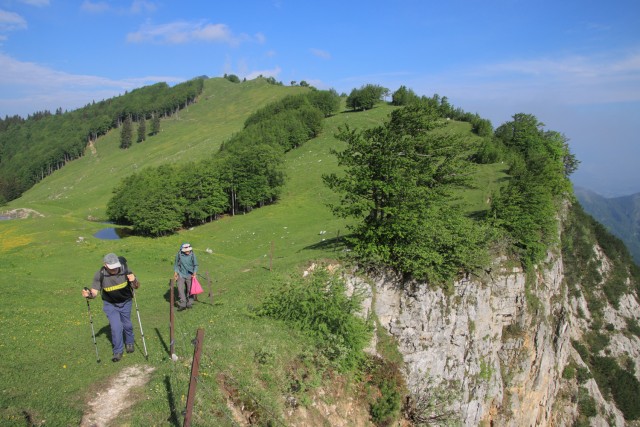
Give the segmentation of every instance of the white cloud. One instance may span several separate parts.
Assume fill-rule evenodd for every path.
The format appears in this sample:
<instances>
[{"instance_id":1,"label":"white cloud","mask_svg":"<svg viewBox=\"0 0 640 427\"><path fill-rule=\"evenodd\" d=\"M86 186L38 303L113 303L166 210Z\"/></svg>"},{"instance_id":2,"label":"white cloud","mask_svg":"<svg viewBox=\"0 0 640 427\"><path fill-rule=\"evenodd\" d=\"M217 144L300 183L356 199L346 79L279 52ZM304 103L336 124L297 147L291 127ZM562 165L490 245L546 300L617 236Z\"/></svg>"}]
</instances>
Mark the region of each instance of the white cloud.
<instances>
[{"instance_id":1,"label":"white cloud","mask_svg":"<svg viewBox=\"0 0 640 427\"><path fill-rule=\"evenodd\" d=\"M571 81L575 79L591 79L607 76L611 77L617 75L621 76L640 72L640 52L631 52L622 57L615 57L611 55L603 55L590 57L582 56L573 56L555 59L544 58L509 62L487 66L486 70L490 73L512 73L524 75L543 76L551 76Z\"/></svg>"},{"instance_id":2,"label":"white cloud","mask_svg":"<svg viewBox=\"0 0 640 427\"><path fill-rule=\"evenodd\" d=\"M78 108L91 102L109 98L140 87L158 82L177 83L185 80L184 78L168 76L149 76L128 79L116 80L98 76L72 74L56 70L31 62L22 62L0 52L0 90L3 94L0 104L0 117L17 114L25 116L39 110L48 110L52 111L59 107L70 110Z\"/></svg>"},{"instance_id":3,"label":"white cloud","mask_svg":"<svg viewBox=\"0 0 640 427\"><path fill-rule=\"evenodd\" d=\"M21 16L13 12L9 12L4 10L0 10L0 31L10 31L26 29L27 27L27 23L25 19Z\"/></svg>"},{"instance_id":4,"label":"white cloud","mask_svg":"<svg viewBox=\"0 0 640 427\"><path fill-rule=\"evenodd\" d=\"M98 1L84 0L81 6L81 10L90 13L95 13L97 14L107 12L112 12L121 15L135 15L154 12L157 10L157 5L153 2L145 0L134 0L129 7L114 7L106 1Z\"/></svg>"},{"instance_id":5,"label":"white cloud","mask_svg":"<svg viewBox=\"0 0 640 427\"><path fill-rule=\"evenodd\" d=\"M101 13L109 10L111 8L107 2L94 2L86 0L81 4L81 10L91 13Z\"/></svg>"},{"instance_id":6,"label":"white cloud","mask_svg":"<svg viewBox=\"0 0 640 427\"><path fill-rule=\"evenodd\" d=\"M43 6L48 6L49 4L49 0L21 0L22 3L34 6L42 7Z\"/></svg>"},{"instance_id":7,"label":"white cloud","mask_svg":"<svg viewBox=\"0 0 640 427\"><path fill-rule=\"evenodd\" d=\"M127 34L127 41L133 43L181 44L197 41L201 41L228 44L235 47L244 41L251 41L250 37L244 34L234 35L230 29L226 24L214 24L199 22L176 21L171 23L155 25L149 24L144 25L136 32ZM264 39L259 36L256 40L259 42Z\"/></svg>"},{"instance_id":8,"label":"white cloud","mask_svg":"<svg viewBox=\"0 0 640 427\"><path fill-rule=\"evenodd\" d=\"M331 55L329 52L319 49L312 48L310 50L313 55L323 59L331 59Z\"/></svg>"},{"instance_id":9,"label":"white cloud","mask_svg":"<svg viewBox=\"0 0 640 427\"><path fill-rule=\"evenodd\" d=\"M256 70L251 72L246 75L247 80L251 80L260 76L267 77L272 77L277 78L282 71L282 69L278 66L277 65L274 69L268 70Z\"/></svg>"},{"instance_id":10,"label":"white cloud","mask_svg":"<svg viewBox=\"0 0 640 427\"><path fill-rule=\"evenodd\" d=\"M519 103L533 100L537 102L549 102L566 105L586 105L640 101L640 54L635 51L617 55L571 56L560 58L538 58L482 65L465 69L447 70L441 74L416 76L413 82L405 80L402 83L417 90L425 88L454 98L488 102L500 100L511 103Z\"/></svg>"},{"instance_id":11,"label":"white cloud","mask_svg":"<svg viewBox=\"0 0 640 427\"><path fill-rule=\"evenodd\" d=\"M136 14L147 12L153 12L157 9L156 5L152 2L143 0L135 0L132 4L130 9L131 13Z\"/></svg>"}]
</instances>

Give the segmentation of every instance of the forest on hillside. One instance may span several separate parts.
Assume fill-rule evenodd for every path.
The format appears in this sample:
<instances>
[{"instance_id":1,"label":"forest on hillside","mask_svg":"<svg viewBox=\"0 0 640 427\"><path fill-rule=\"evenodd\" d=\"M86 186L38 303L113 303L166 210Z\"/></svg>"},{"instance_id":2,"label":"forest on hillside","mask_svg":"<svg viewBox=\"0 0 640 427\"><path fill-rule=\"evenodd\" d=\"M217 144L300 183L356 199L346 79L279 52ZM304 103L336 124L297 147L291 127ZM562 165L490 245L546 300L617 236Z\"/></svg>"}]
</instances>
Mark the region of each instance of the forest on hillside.
<instances>
[{"instance_id":1,"label":"forest on hillside","mask_svg":"<svg viewBox=\"0 0 640 427\"><path fill-rule=\"evenodd\" d=\"M170 87L165 82L139 88L120 96L92 103L76 110L64 112L60 108L53 113L49 111L34 112L25 119L19 116L6 117L0 120L0 205L17 198L34 185L69 162L82 156L88 144L92 142L112 129L120 127L125 123L145 123L146 119L156 120L174 114L181 109L196 101L203 88L203 78L198 78Z\"/></svg>"}]
</instances>

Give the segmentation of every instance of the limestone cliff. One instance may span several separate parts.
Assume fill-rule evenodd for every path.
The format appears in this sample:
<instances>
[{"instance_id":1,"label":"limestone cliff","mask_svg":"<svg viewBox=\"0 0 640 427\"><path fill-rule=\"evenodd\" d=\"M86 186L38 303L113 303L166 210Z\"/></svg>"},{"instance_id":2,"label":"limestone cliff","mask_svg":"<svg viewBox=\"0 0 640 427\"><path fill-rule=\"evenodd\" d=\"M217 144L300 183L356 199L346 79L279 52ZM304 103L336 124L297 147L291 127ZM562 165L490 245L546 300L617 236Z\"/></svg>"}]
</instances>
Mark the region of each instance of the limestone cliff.
<instances>
[{"instance_id":1,"label":"limestone cliff","mask_svg":"<svg viewBox=\"0 0 640 427\"><path fill-rule=\"evenodd\" d=\"M564 372L568 366L589 370L573 343L580 343L593 326L588 307L579 283L568 285L565 279L563 260L560 254L550 253L545 265L528 274L501 258L482 277L471 275L456 281L449 290L422 283L404 283L394 276L386 275L370 280L369 310L375 313L379 325L396 339L405 363L405 375L412 404L421 411L422 419L445 424L508 426L522 426L573 425L580 415L580 403L587 392L596 410L580 418L592 425L625 425L625 418L608 393L602 391L591 375L578 379ZM607 327L608 343L601 353L618 359L635 369L635 377L640 379L640 337L628 332L627 325L640 319L640 306L635 292L631 287L616 308L604 301L604 316ZM607 274L608 259L596 246L593 252L600 262L603 281Z\"/></svg>"}]
</instances>

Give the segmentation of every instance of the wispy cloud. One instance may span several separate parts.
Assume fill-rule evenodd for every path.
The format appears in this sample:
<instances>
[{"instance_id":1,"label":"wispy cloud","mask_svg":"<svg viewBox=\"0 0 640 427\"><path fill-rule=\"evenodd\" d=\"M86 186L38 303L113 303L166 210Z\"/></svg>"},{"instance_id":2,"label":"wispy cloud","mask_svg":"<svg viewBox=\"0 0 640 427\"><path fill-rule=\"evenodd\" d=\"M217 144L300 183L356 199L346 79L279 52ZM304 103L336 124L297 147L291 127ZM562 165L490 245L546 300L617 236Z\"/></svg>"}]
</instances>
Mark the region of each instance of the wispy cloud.
<instances>
[{"instance_id":1,"label":"wispy cloud","mask_svg":"<svg viewBox=\"0 0 640 427\"><path fill-rule=\"evenodd\" d=\"M522 75L539 76L550 76L567 80L582 79L590 79L603 77L624 76L639 76L640 70L640 52L632 52L622 57L609 57L601 56L597 57L573 56L562 58L546 58L515 61L489 65L484 68L489 74L513 73Z\"/></svg>"},{"instance_id":2,"label":"wispy cloud","mask_svg":"<svg viewBox=\"0 0 640 427\"><path fill-rule=\"evenodd\" d=\"M110 5L104 1L94 2L86 0L81 4L81 10L91 13L102 13L110 9Z\"/></svg>"},{"instance_id":3,"label":"wispy cloud","mask_svg":"<svg viewBox=\"0 0 640 427\"><path fill-rule=\"evenodd\" d=\"M84 0L81 6L81 10L90 13L98 14L108 12L114 12L123 15L135 15L155 12L157 9L156 3L145 0L134 0L129 7L114 7L109 3L105 1L98 1Z\"/></svg>"},{"instance_id":4,"label":"wispy cloud","mask_svg":"<svg viewBox=\"0 0 640 427\"><path fill-rule=\"evenodd\" d=\"M50 4L49 0L20 0L22 3L34 6L40 7L44 6L48 6Z\"/></svg>"},{"instance_id":5,"label":"wispy cloud","mask_svg":"<svg viewBox=\"0 0 640 427\"><path fill-rule=\"evenodd\" d=\"M320 49L312 48L310 50L313 55L323 59L331 59L331 54L328 52Z\"/></svg>"},{"instance_id":6,"label":"wispy cloud","mask_svg":"<svg viewBox=\"0 0 640 427\"><path fill-rule=\"evenodd\" d=\"M241 42L254 40L260 42L264 39L260 35L253 39L246 34L235 35L226 24L213 24L202 22L198 22L176 21L171 23L155 25L151 24L145 24L138 31L127 34L127 41L131 43L182 44L199 41L228 44L232 46L238 46Z\"/></svg>"},{"instance_id":7,"label":"wispy cloud","mask_svg":"<svg viewBox=\"0 0 640 427\"><path fill-rule=\"evenodd\" d=\"M260 76L267 77L272 77L277 78L282 71L282 69L278 66L277 65L274 69L266 70L256 70L249 73L246 77L249 80L256 78Z\"/></svg>"},{"instance_id":8,"label":"wispy cloud","mask_svg":"<svg viewBox=\"0 0 640 427\"><path fill-rule=\"evenodd\" d=\"M130 12L134 14L154 12L157 8L153 2L142 0L134 0L130 8Z\"/></svg>"},{"instance_id":9,"label":"wispy cloud","mask_svg":"<svg viewBox=\"0 0 640 427\"><path fill-rule=\"evenodd\" d=\"M186 80L184 78L172 76L149 76L118 80L92 75L73 74L59 71L31 62L25 62L17 60L7 55L0 53L0 90L7 96L0 101L0 116L7 114L17 114L26 115L34 112L33 107L37 110L54 110L55 108L72 109L78 108L94 100L98 101L112 97L142 86L159 82L176 83Z\"/></svg>"},{"instance_id":10,"label":"wispy cloud","mask_svg":"<svg viewBox=\"0 0 640 427\"><path fill-rule=\"evenodd\" d=\"M16 13L3 10L0 9L0 31L5 32L26 29L27 27L27 22L23 17Z\"/></svg>"},{"instance_id":11,"label":"wispy cloud","mask_svg":"<svg viewBox=\"0 0 640 427\"><path fill-rule=\"evenodd\" d=\"M481 65L465 69L449 70L446 74L428 76L431 86L437 85L445 88L448 94L456 94L464 98L473 98L475 93L478 97L497 99L552 99L563 104L585 105L590 104L640 101L640 52L632 51L617 55L569 56L561 58L536 58Z\"/></svg>"}]
</instances>

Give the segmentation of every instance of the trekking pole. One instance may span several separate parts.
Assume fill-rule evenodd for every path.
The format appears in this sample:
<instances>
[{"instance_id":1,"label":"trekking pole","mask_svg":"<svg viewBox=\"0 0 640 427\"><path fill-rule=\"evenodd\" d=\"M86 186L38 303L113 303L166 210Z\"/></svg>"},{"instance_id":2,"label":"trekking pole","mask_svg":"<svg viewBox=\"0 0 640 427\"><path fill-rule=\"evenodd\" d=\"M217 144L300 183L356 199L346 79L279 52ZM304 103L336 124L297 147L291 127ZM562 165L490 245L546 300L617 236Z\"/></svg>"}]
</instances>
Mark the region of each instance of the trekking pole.
<instances>
[{"instance_id":1,"label":"trekking pole","mask_svg":"<svg viewBox=\"0 0 640 427\"><path fill-rule=\"evenodd\" d=\"M142 326L140 317L139 310L135 293L136 292L132 289L134 300L135 305L136 307L136 311L140 328L141 336L142 338L145 357L148 361L148 355L147 350L146 343Z\"/></svg>"},{"instance_id":2,"label":"trekking pole","mask_svg":"<svg viewBox=\"0 0 640 427\"><path fill-rule=\"evenodd\" d=\"M92 334L93 341L95 348L97 363L100 363L101 361L98 354L98 349L95 334L94 329L91 312L90 307L89 298L87 297L86 299L88 311L88 315L89 317ZM91 292L88 287L84 287L84 290L89 292L90 294Z\"/></svg>"}]
</instances>

